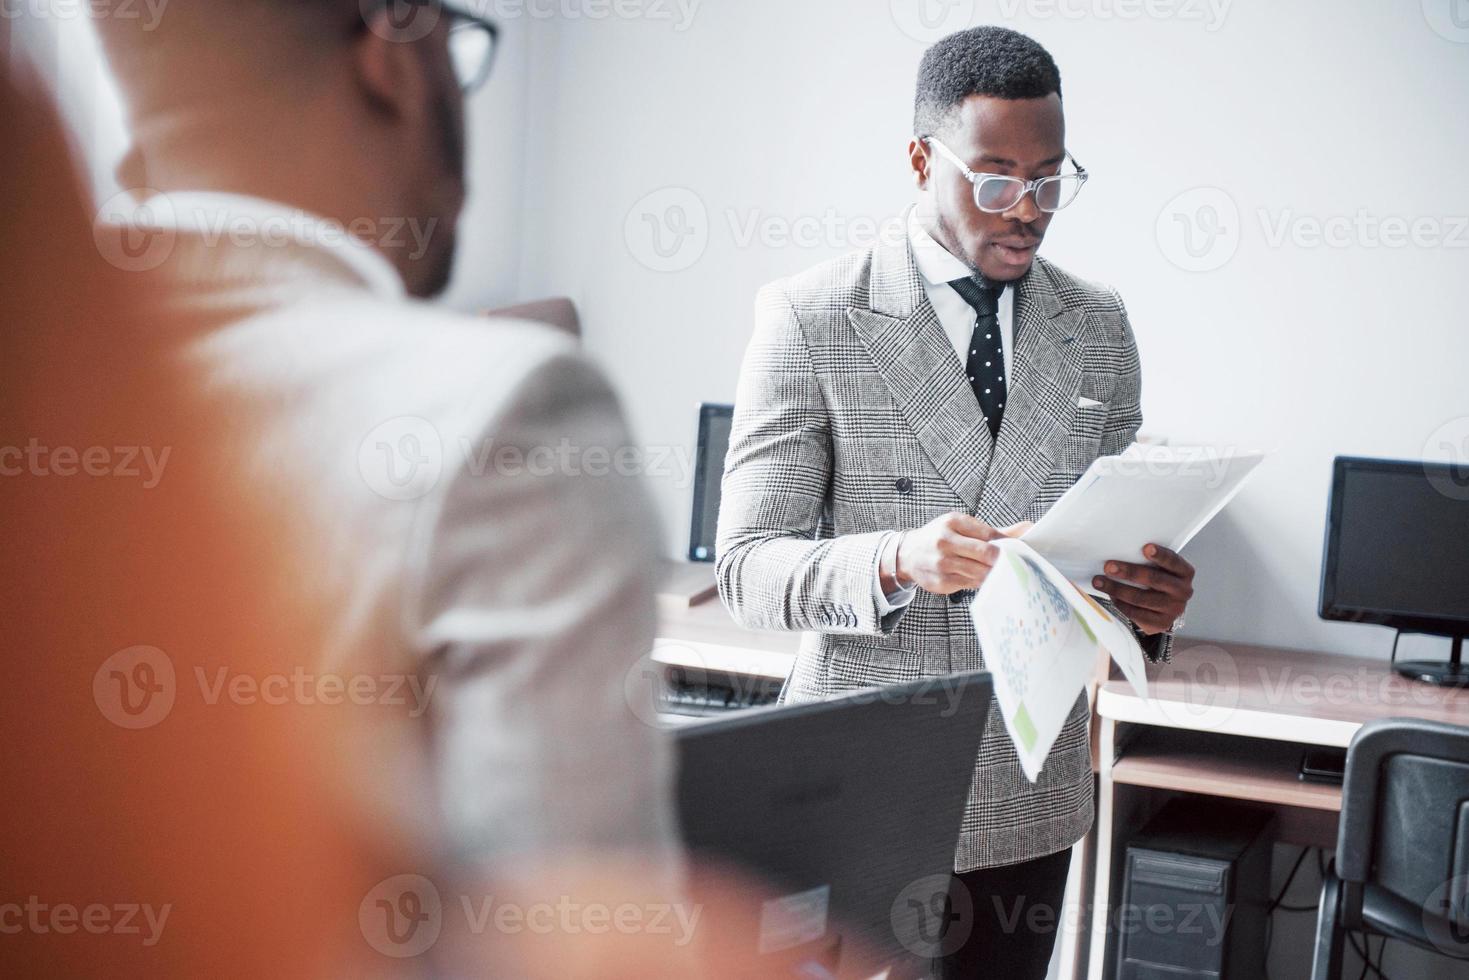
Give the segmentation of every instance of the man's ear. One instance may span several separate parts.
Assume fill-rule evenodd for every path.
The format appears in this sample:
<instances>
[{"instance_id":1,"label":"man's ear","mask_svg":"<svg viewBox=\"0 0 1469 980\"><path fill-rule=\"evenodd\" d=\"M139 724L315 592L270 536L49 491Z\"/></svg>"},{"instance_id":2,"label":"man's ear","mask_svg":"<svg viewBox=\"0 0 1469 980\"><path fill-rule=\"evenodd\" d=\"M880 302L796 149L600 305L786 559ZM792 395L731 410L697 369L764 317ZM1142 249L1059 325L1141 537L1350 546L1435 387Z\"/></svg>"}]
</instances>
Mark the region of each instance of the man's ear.
<instances>
[{"instance_id":1,"label":"man's ear","mask_svg":"<svg viewBox=\"0 0 1469 980\"><path fill-rule=\"evenodd\" d=\"M930 159L927 146L923 141L916 138L910 141L909 148L910 164L914 175L915 183L919 190L928 190Z\"/></svg>"},{"instance_id":2,"label":"man's ear","mask_svg":"<svg viewBox=\"0 0 1469 980\"><path fill-rule=\"evenodd\" d=\"M396 26L386 9L373 15L367 29L360 32L352 44L353 77L359 89L376 111L395 118L403 118L422 112L428 101L428 67L424 62L425 48L421 34L415 31L405 31Z\"/></svg>"}]
</instances>

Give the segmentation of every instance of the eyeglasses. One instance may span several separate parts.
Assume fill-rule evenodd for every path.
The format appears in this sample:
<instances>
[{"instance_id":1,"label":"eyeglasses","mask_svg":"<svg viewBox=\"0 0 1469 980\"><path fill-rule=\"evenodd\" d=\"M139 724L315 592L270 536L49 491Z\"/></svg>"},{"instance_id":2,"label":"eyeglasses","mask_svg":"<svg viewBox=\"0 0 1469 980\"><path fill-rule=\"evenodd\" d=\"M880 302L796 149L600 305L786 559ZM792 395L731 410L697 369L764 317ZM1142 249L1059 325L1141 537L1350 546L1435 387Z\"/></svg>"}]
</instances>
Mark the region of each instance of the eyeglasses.
<instances>
[{"instance_id":1,"label":"eyeglasses","mask_svg":"<svg viewBox=\"0 0 1469 980\"><path fill-rule=\"evenodd\" d=\"M1066 207L1073 202L1090 175L1067 151L1065 159L1074 167L1074 172L1029 180L1003 175L973 172L952 150L932 136L920 138L957 167L972 185L975 203L980 210L987 213L1001 213L1016 207L1027 193L1033 193L1037 207L1043 212L1053 213Z\"/></svg>"},{"instance_id":2,"label":"eyeglasses","mask_svg":"<svg viewBox=\"0 0 1469 980\"><path fill-rule=\"evenodd\" d=\"M357 29L372 29L390 40L415 41L427 36L433 31L441 15L449 21L448 48L454 73L462 92L468 94L480 88L489 77L498 47L499 29L494 22L441 0L359 0L362 16ZM376 19L381 13L387 22L380 27Z\"/></svg>"},{"instance_id":3,"label":"eyeglasses","mask_svg":"<svg viewBox=\"0 0 1469 980\"><path fill-rule=\"evenodd\" d=\"M445 7L451 18L448 40L450 56L462 92L469 94L480 88L490 76L498 46L499 29L492 21L464 11Z\"/></svg>"}]
</instances>

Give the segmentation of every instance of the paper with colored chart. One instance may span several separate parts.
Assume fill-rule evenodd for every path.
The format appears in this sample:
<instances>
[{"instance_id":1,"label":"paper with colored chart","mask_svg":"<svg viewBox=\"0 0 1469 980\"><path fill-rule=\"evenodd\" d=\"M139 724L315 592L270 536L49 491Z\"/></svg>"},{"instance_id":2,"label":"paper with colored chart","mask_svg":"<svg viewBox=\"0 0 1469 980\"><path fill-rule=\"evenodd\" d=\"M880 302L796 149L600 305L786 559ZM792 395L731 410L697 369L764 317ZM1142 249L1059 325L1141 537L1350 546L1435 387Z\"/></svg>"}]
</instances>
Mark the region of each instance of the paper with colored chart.
<instances>
[{"instance_id":1,"label":"paper with colored chart","mask_svg":"<svg viewBox=\"0 0 1469 980\"><path fill-rule=\"evenodd\" d=\"M1113 615L1077 587L1021 539L1003 539L995 542L1001 556L969 607L1006 728L1016 748L1023 771L1034 782L1075 703L1095 671L1100 654L1105 649L1140 696L1148 696L1143 654L1130 626Z\"/></svg>"}]
</instances>

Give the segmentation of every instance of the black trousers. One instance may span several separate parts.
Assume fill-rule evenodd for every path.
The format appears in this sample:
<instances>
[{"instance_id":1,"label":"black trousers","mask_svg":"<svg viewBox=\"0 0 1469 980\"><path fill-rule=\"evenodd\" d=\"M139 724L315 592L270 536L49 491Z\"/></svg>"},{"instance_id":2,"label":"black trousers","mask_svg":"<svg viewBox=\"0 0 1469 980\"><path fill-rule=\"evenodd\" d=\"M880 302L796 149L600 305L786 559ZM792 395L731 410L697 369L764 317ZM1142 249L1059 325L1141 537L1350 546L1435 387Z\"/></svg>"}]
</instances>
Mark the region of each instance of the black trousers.
<instances>
[{"instance_id":1,"label":"black trousers","mask_svg":"<svg viewBox=\"0 0 1469 980\"><path fill-rule=\"evenodd\" d=\"M943 980L1045 980L1056 937L1064 921L1062 905L1071 856L1070 850L1014 865L983 869L954 875L950 887L948 933L942 946L948 954L935 963L935 975Z\"/></svg>"}]
</instances>

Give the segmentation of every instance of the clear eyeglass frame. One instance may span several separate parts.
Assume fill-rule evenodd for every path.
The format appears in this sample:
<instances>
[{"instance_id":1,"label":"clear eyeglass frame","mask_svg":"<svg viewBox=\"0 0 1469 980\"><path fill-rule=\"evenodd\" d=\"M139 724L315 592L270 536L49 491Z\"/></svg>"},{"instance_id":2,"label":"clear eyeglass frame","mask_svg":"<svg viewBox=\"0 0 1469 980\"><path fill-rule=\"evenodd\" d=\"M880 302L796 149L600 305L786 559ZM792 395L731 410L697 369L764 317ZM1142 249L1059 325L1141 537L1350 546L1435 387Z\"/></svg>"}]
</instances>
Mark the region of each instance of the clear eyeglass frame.
<instances>
[{"instance_id":1,"label":"clear eyeglass frame","mask_svg":"<svg viewBox=\"0 0 1469 980\"><path fill-rule=\"evenodd\" d=\"M955 153L936 137L929 136L918 138L955 166L972 186L976 207L986 213L1002 213L1018 206L1027 194L1033 194L1037 208L1046 213L1056 213L1073 203L1090 175L1067 150L1064 159L1075 169L1070 173L1064 173L1030 180L1006 175L975 172Z\"/></svg>"}]
</instances>

